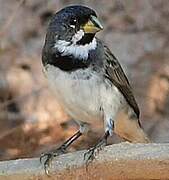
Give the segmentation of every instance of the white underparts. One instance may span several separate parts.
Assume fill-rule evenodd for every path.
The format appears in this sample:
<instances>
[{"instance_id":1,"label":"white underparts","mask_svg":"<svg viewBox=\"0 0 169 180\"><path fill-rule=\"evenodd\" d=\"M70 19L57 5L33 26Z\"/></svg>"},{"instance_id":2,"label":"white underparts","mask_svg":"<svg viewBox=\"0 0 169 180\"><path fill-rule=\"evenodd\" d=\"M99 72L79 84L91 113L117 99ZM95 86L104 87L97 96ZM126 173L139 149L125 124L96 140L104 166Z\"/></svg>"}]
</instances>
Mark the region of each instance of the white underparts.
<instances>
[{"instance_id":1,"label":"white underparts","mask_svg":"<svg viewBox=\"0 0 169 180\"><path fill-rule=\"evenodd\" d=\"M94 37L91 43L83 45L76 44L77 42L81 40L84 35L84 34L83 30L79 30L72 38L72 43L62 40L57 40L55 44L55 48L57 48L57 49L62 55L63 56L72 55L76 58L78 59L82 59L86 60L88 57L89 52L90 50L94 50L96 48L97 44L96 40Z\"/></svg>"}]
</instances>

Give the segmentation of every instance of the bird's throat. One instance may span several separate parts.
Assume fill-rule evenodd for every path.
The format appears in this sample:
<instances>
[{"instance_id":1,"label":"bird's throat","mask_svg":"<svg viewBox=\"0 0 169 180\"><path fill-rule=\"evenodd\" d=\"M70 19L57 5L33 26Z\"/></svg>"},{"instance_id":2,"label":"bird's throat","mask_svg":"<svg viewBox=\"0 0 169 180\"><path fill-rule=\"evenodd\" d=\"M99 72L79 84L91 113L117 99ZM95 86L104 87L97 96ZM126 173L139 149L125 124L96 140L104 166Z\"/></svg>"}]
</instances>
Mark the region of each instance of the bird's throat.
<instances>
[{"instance_id":1,"label":"bird's throat","mask_svg":"<svg viewBox=\"0 0 169 180\"><path fill-rule=\"evenodd\" d=\"M81 40L80 40L75 44L82 45L88 44L92 42L95 35L96 34L89 33L88 34L84 34Z\"/></svg>"}]
</instances>

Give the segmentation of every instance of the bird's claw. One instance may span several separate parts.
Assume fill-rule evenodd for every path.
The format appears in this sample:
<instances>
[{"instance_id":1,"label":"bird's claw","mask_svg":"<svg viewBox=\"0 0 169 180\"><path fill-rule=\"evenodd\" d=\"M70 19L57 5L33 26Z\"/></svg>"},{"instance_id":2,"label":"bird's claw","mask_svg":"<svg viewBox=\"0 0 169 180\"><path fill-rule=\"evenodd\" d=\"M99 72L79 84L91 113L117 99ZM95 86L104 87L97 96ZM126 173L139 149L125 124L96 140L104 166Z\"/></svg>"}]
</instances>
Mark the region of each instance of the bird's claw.
<instances>
[{"instance_id":1,"label":"bird's claw","mask_svg":"<svg viewBox=\"0 0 169 180\"><path fill-rule=\"evenodd\" d=\"M97 150L96 147L93 147L89 149L84 155L84 161L85 161L87 166L95 159L96 153L95 151Z\"/></svg>"},{"instance_id":2,"label":"bird's claw","mask_svg":"<svg viewBox=\"0 0 169 180\"><path fill-rule=\"evenodd\" d=\"M86 164L86 166L87 168L89 164L95 159L96 155L97 154L98 154L100 150L102 150L105 145L105 141L102 141L95 146L89 149L84 155L84 160Z\"/></svg>"},{"instance_id":3,"label":"bird's claw","mask_svg":"<svg viewBox=\"0 0 169 180\"><path fill-rule=\"evenodd\" d=\"M48 176L49 174L49 169L50 169L53 158L60 155L61 154L65 153L65 150L61 148L58 148L58 149L52 152L42 154L40 157L40 164L41 162L42 164L43 162L45 172ZM44 162L44 164L43 161L43 159L45 159Z\"/></svg>"},{"instance_id":4,"label":"bird's claw","mask_svg":"<svg viewBox=\"0 0 169 180\"><path fill-rule=\"evenodd\" d=\"M50 153L46 153L41 155L40 160L40 162L43 163L44 167L45 172L48 176L49 175L49 171L51 164L51 163L53 159L56 155L55 153L51 152ZM44 159L45 159L44 163L41 161Z\"/></svg>"}]
</instances>

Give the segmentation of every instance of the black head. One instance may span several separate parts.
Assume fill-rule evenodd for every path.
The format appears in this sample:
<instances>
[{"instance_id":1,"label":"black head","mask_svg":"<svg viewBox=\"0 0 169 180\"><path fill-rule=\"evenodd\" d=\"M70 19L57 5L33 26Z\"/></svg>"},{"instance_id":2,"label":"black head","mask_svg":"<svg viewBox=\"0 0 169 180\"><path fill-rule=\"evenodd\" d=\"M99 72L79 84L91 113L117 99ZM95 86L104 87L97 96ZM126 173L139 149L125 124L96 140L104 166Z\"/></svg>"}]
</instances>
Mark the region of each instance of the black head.
<instances>
[{"instance_id":1,"label":"black head","mask_svg":"<svg viewBox=\"0 0 169 180\"><path fill-rule=\"evenodd\" d=\"M89 8L84 6L75 5L73 6L69 6L59 11L55 14L51 20L49 25L48 32L50 33L52 32L57 38L57 40L63 40L72 43L81 44L85 44L91 42L96 32L97 32L104 28L102 26L97 18L95 11ZM83 37L80 38L79 35L77 35L79 32L83 34ZM74 39L72 39L74 36L75 35ZM72 41L76 40L75 41L75 42Z\"/></svg>"}]
</instances>

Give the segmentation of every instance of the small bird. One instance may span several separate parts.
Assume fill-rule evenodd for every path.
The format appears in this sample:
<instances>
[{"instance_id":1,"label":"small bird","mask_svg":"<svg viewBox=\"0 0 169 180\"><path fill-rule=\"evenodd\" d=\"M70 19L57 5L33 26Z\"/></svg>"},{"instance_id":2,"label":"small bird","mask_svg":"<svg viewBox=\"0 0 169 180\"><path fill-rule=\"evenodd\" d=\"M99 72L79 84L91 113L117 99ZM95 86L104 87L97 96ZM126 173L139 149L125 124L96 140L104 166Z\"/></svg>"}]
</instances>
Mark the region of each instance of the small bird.
<instances>
[{"instance_id":1,"label":"small bird","mask_svg":"<svg viewBox=\"0 0 169 180\"><path fill-rule=\"evenodd\" d=\"M41 156L41 159L45 157L44 168L48 175L50 163L54 157L66 152L67 147L71 144L83 134L88 132L91 127L95 127L99 123L104 123L104 135L97 144L88 150L85 154L85 158L87 162L93 160L95 152L107 143L107 138L113 134L114 132L123 138L131 142L148 143L149 139L141 127L139 119L139 108L133 95L131 86L122 68L117 59L106 45L99 39L95 37L96 33L103 29L95 11L88 7L78 5L74 5L63 8L52 17L48 27L45 42L42 53L42 60L44 73L48 80L50 85L54 91L57 99L63 107L66 113L72 117L79 126L79 130L56 150L46 153Z\"/></svg>"}]
</instances>

